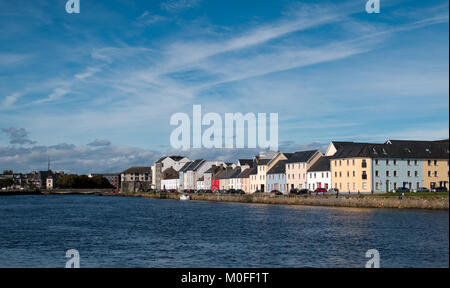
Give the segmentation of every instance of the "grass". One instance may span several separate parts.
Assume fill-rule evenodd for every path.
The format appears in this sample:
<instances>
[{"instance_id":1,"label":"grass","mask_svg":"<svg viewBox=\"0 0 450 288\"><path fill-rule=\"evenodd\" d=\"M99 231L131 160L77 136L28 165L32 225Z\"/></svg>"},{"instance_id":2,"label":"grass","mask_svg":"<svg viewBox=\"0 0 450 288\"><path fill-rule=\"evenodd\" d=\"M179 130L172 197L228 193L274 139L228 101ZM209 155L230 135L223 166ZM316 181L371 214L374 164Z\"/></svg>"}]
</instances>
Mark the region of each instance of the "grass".
<instances>
[{"instance_id":1,"label":"grass","mask_svg":"<svg viewBox=\"0 0 450 288\"><path fill-rule=\"evenodd\" d=\"M407 197L409 196L424 197L435 197L440 196L440 197L444 196L445 197L449 197L449 192L419 192L417 193L405 193L406 198ZM376 194L364 195L367 196L371 196L390 197L397 197L400 195L397 193L384 193L382 194Z\"/></svg>"}]
</instances>

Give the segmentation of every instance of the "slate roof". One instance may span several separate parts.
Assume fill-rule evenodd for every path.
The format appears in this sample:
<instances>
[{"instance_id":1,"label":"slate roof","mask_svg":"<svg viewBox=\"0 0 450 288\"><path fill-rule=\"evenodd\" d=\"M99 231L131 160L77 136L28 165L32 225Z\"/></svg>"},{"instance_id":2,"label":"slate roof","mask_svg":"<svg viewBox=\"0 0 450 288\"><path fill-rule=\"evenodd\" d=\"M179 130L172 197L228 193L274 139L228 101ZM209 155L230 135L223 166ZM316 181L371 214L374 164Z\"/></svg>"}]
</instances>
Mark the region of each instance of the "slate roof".
<instances>
[{"instance_id":1,"label":"slate roof","mask_svg":"<svg viewBox=\"0 0 450 288\"><path fill-rule=\"evenodd\" d=\"M252 173L253 168L247 168L238 175L237 174L236 178L249 178L251 171Z\"/></svg>"},{"instance_id":2,"label":"slate roof","mask_svg":"<svg viewBox=\"0 0 450 288\"><path fill-rule=\"evenodd\" d=\"M251 170L249 173L249 175L256 175L257 173L257 167L256 166L252 168L250 168Z\"/></svg>"},{"instance_id":3,"label":"slate roof","mask_svg":"<svg viewBox=\"0 0 450 288\"><path fill-rule=\"evenodd\" d=\"M223 179L236 178L237 175L240 174L241 169L239 168L241 167L236 167L238 168L232 169L228 168L220 172L216 175L215 179Z\"/></svg>"},{"instance_id":4,"label":"slate roof","mask_svg":"<svg viewBox=\"0 0 450 288\"><path fill-rule=\"evenodd\" d=\"M240 164L241 165L247 165L251 167L253 166L253 159L238 159L238 161Z\"/></svg>"},{"instance_id":5,"label":"slate roof","mask_svg":"<svg viewBox=\"0 0 450 288\"><path fill-rule=\"evenodd\" d=\"M151 173L151 171L152 167L148 166L133 166L135 167L131 167L120 173L123 174L140 174Z\"/></svg>"},{"instance_id":6,"label":"slate roof","mask_svg":"<svg viewBox=\"0 0 450 288\"><path fill-rule=\"evenodd\" d=\"M418 141L396 140L390 140L383 144L363 143L357 143L349 142L340 146L340 148L332 158L354 158L358 157L377 158L419 159L449 159L449 140L433 141Z\"/></svg>"},{"instance_id":7,"label":"slate roof","mask_svg":"<svg viewBox=\"0 0 450 288\"><path fill-rule=\"evenodd\" d=\"M324 156L320 158L308 169L308 172L314 172L329 171L331 170L330 161L330 159L333 157L328 156Z\"/></svg>"},{"instance_id":8,"label":"slate roof","mask_svg":"<svg viewBox=\"0 0 450 288\"><path fill-rule=\"evenodd\" d=\"M285 169L287 161L288 160L280 160L282 161L278 161L267 173L268 174L283 174L285 173Z\"/></svg>"},{"instance_id":9,"label":"slate roof","mask_svg":"<svg viewBox=\"0 0 450 288\"><path fill-rule=\"evenodd\" d=\"M157 163L162 162L164 159L169 158L173 159L175 161L179 161L185 158L185 156L182 156L174 155L172 156L165 156L161 157L158 161L155 162Z\"/></svg>"},{"instance_id":10,"label":"slate roof","mask_svg":"<svg viewBox=\"0 0 450 288\"><path fill-rule=\"evenodd\" d=\"M260 159L258 160L257 161L257 165L266 165L273 159Z\"/></svg>"},{"instance_id":11,"label":"slate roof","mask_svg":"<svg viewBox=\"0 0 450 288\"><path fill-rule=\"evenodd\" d=\"M319 150L311 150L307 151L302 151L296 152L288 158L287 163L297 163L308 162L315 154L319 152Z\"/></svg>"},{"instance_id":12,"label":"slate roof","mask_svg":"<svg viewBox=\"0 0 450 288\"><path fill-rule=\"evenodd\" d=\"M188 162L178 171L181 172L185 172L187 168L191 165L192 161Z\"/></svg>"},{"instance_id":13,"label":"slate roof","mask_svg":"<svg viewBox=\"0 0 450 288\"><path fill-rule=\"evenodd\" d=\"M190 165L187 167L185 171L197 171L201 165L206 161L202 159L197 159L199 160L192 161Z\"/></svg>"}]
</instances>

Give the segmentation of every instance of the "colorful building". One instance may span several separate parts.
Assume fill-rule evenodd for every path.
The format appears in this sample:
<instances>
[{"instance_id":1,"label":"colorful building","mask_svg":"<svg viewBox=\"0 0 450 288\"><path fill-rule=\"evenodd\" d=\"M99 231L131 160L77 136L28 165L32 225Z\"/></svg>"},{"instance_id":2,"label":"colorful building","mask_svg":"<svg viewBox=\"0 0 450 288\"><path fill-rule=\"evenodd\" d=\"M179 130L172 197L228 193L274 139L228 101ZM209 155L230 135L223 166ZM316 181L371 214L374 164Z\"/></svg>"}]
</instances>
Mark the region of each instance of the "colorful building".
<instances>
[{"instance_id":1,"label":"colorful building","mask_svg":"<svg viewBox=\"0 0 450 288\"><path fill-rule=\"evenodd\" d=\"M328 189L332 187L331 179L332 175L331 171L330 164L331 157L327 156L322 156L308 169L307 174L307 189L314 191L315 189L322 188Z\"/></svg>"},{"instance_id":2,"label":"colorful building","mask_svg":"<svg viewBox=\"0 0 450 288\"><path fill-rule=\"evenodd\" d=\"M307 187L307 172L310 167L323 155L319 150L310 150L308 151L301 151L293 153L289 158L286 164L286 181L289 190L294 189L303 189Z\"/></svg>"},{"instance_id":3,"label":"colorful building","mask_svg":"<svg viewBox=\"0 0 450 288\"><path fill-rule=\"evenodd\" d=\"M278 190L284 194L288 194L289 193L288 188L286 182L286 164L287 160L281 160L272 167L267 173L267 187L268 191Z\"/></svg>"}]
</instances>

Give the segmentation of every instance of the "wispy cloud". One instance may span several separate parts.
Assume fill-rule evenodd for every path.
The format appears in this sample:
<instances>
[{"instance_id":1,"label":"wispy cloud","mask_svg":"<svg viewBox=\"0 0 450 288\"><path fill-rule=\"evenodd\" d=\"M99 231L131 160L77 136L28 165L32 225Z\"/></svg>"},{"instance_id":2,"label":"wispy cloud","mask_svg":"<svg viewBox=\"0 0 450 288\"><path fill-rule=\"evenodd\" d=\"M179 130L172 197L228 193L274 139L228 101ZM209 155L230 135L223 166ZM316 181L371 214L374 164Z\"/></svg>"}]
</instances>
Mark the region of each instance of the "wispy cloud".
<instances>
[{"instance_id":1,"label":"wispy cloud","mask_svg":"<svg viewBox=\"0 0 450 288\"><path fill-rule=\"evenodd\" d=\"M169 12L180 12L197 6L200 4L201 0L169 0L162 2L160 5L161 8Z\"/></svg>"},{"instance_id":2,"label":"wispy cloud","mask_svg":"<svg viewBox=\"0 0 450 288\"><path fill-rule=\"evenodd\" d=\"M85 72L81 73L75 75L75 78L82 80L88 78L92 76L101 70L100 68L92 67L88 67Z\"/></svg>"},{"instance_id":3,"label":"wispy cloud","mask_svg":"<svg viewBox=\"0 0 450 288\"><path fill-rule=\"evenodd\" d=\"M55 88L50 95L49 95L45 98L34 101L33 102L32 104L40 104L54 101L58 100L67 94L71 92L71 91L65 88Z\"/></svg>"}]
</instances>

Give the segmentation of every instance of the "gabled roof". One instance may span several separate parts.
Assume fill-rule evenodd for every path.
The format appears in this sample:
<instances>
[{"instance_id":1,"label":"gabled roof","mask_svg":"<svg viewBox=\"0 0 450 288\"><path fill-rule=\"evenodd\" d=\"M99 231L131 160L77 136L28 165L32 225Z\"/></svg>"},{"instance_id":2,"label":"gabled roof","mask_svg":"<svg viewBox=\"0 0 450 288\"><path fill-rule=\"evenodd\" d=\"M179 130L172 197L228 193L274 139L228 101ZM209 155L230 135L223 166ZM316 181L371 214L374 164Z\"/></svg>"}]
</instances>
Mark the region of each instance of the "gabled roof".
<instances>
[{"instance_id":1,"label":"gabled roof","mask_svg":"<svg viewBox=\"0 0 450 288\"><path fill-rule=\"evenodd\" d=\"M278 161L267 173L268 174L283 174L285 173L285 169L287 161L288 160L280 160L282 161Z\"/></svg>"},{"instance_id":2,"label":"gabled roof","mask_svg":"<svg viewBox=\"0 0 450 288\"><path fill-rule=\"evenodd\" d=\"M183 156L173 155L171 156L165 156L161 157L158 161L155 162L157 163L161 162L167 158L169 158L173 160L178 162L179 161L187 157Z\"/></svg>"},{"instance_id":3,"label":"gabled roof","mask_svg":"<svg viewBox=\"0 0 450 288\"><path fill-rule=\"evenodd\" d=\"M324 156L320 158L308 169L308 172L316 172L327 171L331 171L330 160L333 157L329 156Z\"/></svg>"},{"instance_id":4,"label":"gabled roof","mask_svg":"<svg viewBox=\"0 0 450 288\"><path fill-rule=\"evenodd\" d=\"M257 167L256 166L252 168L250 168L251 170L249 173L249 175L256 175L257 173Z\"/></svg>"},{"instance_id":5,"label":"gabled roof","mask_svg":"<svg viewBox=\"0 0 450 288\"><path fill-rule=\"evenodd\" d=\"M247 168L238 175L237 174L236 178L249 178L251 171L252 173L253 168Z\"/></svg>"},{"instance_id":6,"label":"gabled roof","mask_svg":"<svg viewBox=\"0 0 450 288\"><path fill-rule=\"evenodd\" d=\"M120 173L123 174L140 174L151 173L152 167L148 166L133 166L135 167L131 167L126 170Z\"/></svg>"},{"instance_id":7,"label":"gabled roof","mask_svg":"<svg viewBox=\"0 0 450 288\"><path fill-rule=\"evenodd\" d=\"M197 171L201 165L206 161L202 159L200 159L198 160L192 161L188 167L187 167L185 171Z\"/></svg>"},{"instance_id":8,"label":"gabled roof","mask_svg":"<svg viewBox=\"0 0 450 288\"><path fill-rule=\"evenodd\" d=\"M238 159L238 161L241 166L245 165L249 165L247 166L251 167L253 166L253 159Z\"/></svg>"},{"instance_id":9,"label":"gabled roof","mask_svg":"<svg viewBox=\"0 0 450 288\"><path fill-rule=\"evenodd\" d=\"M273 159L260 159L258 160L257 161L257 165L266 165Z\"/></svg>"},{"instance_id":10,"label":"gabled roof","mask_svg":"<svg viewBox=\"0 0 450 288\"><path fill-rule=\"evenodd\" d=\"M317 153L319 153L319 150L310 150L308 151L301 151L293 153L293 155L292 156L288 158L287 163L298 163L309 162L312 157Z\"/></svg>"},{"instance_id":11,"label":"gabled roof","mask_svg":"<svg viewBox=\"0 0 450 288\"><path fill-rule=\"evenodd\" d=\"M179 175L177 171L172 167L171 167L162 172L161 179L165 180L174 179L178 179L179 177Z\"/></svg>"},{"instance_id":12,"label":"gabled roof","mask_svg":"<svg viewBox=\"0 0 450 288\"><path fill-rule=\"evenodd\" d=\"M182 173L186 171L187 168L191 165L192 161L188 162L178 171Z\"/></svg>"},{"instance_id":13,"label":"gabled roof","mask_svg":"<svg viewBox=\"0 0 450 288\"><path fill-rule=\"evenodd\" d=\"M224 179L235 178L234 175L236 175L237 176L240 172L240 167L234 169L230 168L227 168L224 170L220 172L216 175L215 179Z\"/></svg>"}]
</instances>

